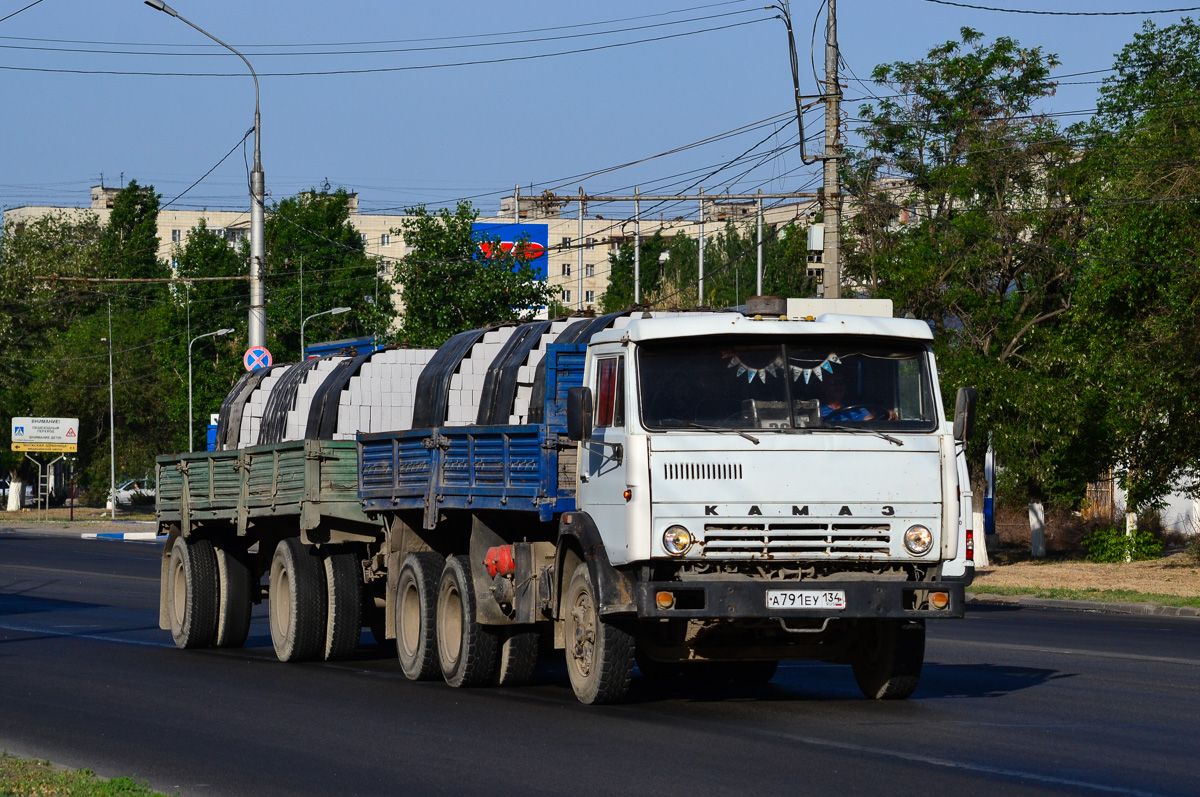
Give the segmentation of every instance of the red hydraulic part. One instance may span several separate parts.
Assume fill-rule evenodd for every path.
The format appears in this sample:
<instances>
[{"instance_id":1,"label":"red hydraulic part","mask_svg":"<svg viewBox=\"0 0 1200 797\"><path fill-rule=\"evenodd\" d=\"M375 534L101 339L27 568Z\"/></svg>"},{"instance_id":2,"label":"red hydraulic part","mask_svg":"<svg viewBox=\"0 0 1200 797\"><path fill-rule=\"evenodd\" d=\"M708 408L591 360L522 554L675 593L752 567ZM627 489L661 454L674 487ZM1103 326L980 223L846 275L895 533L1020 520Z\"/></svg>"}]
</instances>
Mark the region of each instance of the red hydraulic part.
<instances>
[{"instance_id":1,"label":"red hydraulic part","mask_svg":"<svg viewBox=\"0 0 1200 797\"><path fill-rule=\"evenodd\" d=\"M489 547L484 559L484 563L491 577L512 575L515 571L515 563L512 545Z\"/></svg>"}]
</instances>

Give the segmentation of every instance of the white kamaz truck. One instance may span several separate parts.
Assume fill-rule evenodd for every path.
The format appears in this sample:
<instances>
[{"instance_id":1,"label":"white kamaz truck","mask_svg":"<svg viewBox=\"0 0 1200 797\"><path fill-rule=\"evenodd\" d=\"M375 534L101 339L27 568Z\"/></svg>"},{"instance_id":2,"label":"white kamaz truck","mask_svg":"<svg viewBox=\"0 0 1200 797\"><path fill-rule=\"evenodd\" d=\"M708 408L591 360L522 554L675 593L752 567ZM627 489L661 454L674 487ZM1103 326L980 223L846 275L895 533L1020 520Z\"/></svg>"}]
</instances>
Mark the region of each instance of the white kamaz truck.
<instances>
[{"instance_id":1,"label":"white kamaz truck","mask_svg":"<svg viewBox=\"0 0 1200 797\"><path fill-rule=\"evenodd\" d=\"M250 602L270 598L272 639L281 660L347 655L364 623L380 637L395 638L401 670L412 679L441 677L453 686L520 683L530 677L540 649L562 648L574 693L585 704L618 701L629 688L636 663L643 676L767 681L782 659L810 659L849 664L863 693L872 698L907 698L919 683L927 619L961 618L974 564L969 489L962 449L973 422L974 390L961 388L951 422L943 405L927 323L891 317L891 303L763 298L739 312L627 313L572 321L551 335L551 322L516 325L485 349L487 330L461 334L422 359L408 414L391 430L357 433L356 501L351 505L333 423L363 362L327 366L325 382L308 396L307 427L293 427L293 442L268 439L230 451L159 458L159 520L171 536L164 559L163 622L181 647L242 643ZM221 412L239 418L251 392L243 387ZM295 413L297 402L274 394L264 406ZM237 439L228 419L224 439Z\"/></svg>"}]
</instances>

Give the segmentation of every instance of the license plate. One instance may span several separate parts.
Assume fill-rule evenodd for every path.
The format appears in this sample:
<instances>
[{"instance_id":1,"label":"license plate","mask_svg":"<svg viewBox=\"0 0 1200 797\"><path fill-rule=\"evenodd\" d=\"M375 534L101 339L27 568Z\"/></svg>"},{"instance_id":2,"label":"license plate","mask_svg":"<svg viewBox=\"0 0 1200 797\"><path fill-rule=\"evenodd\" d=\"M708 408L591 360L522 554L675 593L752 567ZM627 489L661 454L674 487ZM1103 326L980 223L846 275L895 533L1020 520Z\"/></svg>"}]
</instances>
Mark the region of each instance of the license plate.
<instances>
[{"instance_id":1,"label":"license plate","mask_svg":"<svg viewBox=\"0 0 1200 797\"><path fill-rule=\"evenodd\" d=\"M766 606L770 609L832 609L841 610L846 607L845 592L840 590L819 591L811 590L773 589L766 591Z\"/></svg>"}]
</instances>

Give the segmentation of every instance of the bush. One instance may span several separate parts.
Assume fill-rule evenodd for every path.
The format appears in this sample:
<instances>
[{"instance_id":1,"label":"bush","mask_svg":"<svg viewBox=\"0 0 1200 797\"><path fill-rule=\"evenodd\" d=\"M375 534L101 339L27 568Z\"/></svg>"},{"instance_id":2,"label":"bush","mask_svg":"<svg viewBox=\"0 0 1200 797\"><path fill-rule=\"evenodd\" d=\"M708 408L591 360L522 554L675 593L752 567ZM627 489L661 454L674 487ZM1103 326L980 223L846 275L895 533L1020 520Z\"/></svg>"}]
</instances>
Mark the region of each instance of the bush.
<instances>
[{"instance_id":1,"label":"bush","mask_svg":"<svg viewBox=\"0 0 1200 797\"><path fill-rule=\"evenodd\" d=\"M1103 563L1124 562L1128 558L1135 561L1154 559L1160 557L1162 550L1162 544L1150 531L1138 529L1131 540L1123 528L1115 527L1097 528L1083 539L1082 544L1087 553L1088 560Z\"/></svg>"},{"instance_id":2,"label":"bush","mask_svg":"<svg viewBox=\"0 0 1200 797\"><path fill-rule=\"evenodd\" d=\"M1196 563L1200 564L1200 540L1193 540L1186 545L1185 552Z\"/></svg>"}]
</instances>

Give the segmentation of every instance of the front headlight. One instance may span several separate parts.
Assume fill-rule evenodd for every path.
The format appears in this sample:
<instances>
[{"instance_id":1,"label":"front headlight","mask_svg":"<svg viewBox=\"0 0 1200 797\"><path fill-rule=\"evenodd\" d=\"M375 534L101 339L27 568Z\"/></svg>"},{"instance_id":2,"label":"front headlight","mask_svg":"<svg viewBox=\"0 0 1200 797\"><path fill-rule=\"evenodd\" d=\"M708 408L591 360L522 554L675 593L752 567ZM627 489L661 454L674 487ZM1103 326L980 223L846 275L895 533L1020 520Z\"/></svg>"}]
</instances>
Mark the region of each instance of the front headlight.
<instances>
[{"instance_id":1,"label":"front headlight","mask_svg":"<svg viewBox=\"0 0 1200 797\"><path fill-rule=\"evenodd\" d=\"M916 556L921 556L929 551L933 542L933 535L929 528L923 525L918 524L910 527L904 534L904 545L907 551Z\"/></svg>"},{"instance_id":2,"label":"front headlight","mask_svg":"<svg viewBox=\"0 0 1200 797\"><path fill-rule=\"evenodd\" d=\"M681 556L687 553L695 541L689 531L683 526L675 525L666 529L663 535L663 545L665 550L670 554L674 556Z\"/></svg>"}]
</instances>

